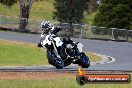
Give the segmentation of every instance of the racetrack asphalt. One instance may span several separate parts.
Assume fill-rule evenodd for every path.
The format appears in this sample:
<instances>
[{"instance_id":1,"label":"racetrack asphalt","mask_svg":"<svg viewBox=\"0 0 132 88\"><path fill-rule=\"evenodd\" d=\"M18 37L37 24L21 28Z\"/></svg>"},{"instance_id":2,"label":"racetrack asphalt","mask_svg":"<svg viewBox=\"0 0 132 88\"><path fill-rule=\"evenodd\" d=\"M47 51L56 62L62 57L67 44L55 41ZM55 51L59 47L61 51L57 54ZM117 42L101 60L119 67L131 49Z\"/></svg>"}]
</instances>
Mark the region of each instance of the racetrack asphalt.
<instances>
[{"instance_id":1,"label":"racetrack asphalt","mask_svg":"<svg viewBox=\"0 0 132 88\"><path fill-rule=\"evenodd\" d=\"M115 59L115 61L110 63L98 64L92 65L88 68L85 70L115 70L132 71L132 43L124 42L105 41L95 40L83 39L71 38L76 42L78 41L82 43L84 47L83 48L84 51L87 51L96 53L108 56L114 57ZM37 45L37 44L41 38L40 39L40 35L32 34L17 33L15 32L0 31L0 39L3 39L15 41L19 41L23 42L32 43ZM76 69L76 67L68 66L70 67L66 67L65 69ZM55 68L51 66L52 67L48 67L48 68L53 69ZM37 67L38 69L44 67L42 66L43 67L39 66L41 67Z\"/></svg>"}]
</instances>

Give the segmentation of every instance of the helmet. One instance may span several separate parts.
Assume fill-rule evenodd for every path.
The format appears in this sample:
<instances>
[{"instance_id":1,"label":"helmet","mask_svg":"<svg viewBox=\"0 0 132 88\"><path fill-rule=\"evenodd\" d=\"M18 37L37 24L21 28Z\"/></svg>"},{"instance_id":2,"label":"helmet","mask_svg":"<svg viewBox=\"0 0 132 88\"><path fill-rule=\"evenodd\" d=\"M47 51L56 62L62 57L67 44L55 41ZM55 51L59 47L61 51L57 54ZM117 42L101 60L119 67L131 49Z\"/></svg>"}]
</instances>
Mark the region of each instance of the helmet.
<instances>
[{"instance_id":1,"label":"helmet","mask_svg":"<svg viewBox=\"0 0 132 88\"><path fill-rule=\"evenodd\" d=\"M41 24L41 28L51 28L52 26L52 24L48 21L43 21Z\"/></svg>"}]
</instances>

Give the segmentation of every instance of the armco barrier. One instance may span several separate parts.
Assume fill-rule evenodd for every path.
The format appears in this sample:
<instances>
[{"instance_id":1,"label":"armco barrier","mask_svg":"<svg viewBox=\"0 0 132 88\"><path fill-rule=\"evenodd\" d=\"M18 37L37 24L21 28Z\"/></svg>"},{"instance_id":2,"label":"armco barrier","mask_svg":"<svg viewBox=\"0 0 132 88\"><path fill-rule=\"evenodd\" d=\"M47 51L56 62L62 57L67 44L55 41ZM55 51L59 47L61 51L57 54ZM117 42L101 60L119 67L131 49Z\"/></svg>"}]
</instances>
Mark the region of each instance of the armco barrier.
<instances>
[{"instance_id":1,"label":"armco barrier","mask_svg":"<svg viewBox=\"0 0 132 88\"><path fill-rule=\"evenodd\" d=\"M71 37L84 38L94 39L98 39L105 40L103 39L112 40L120 40L120 38L121 37L122 37L121 39L128 40L128 39L132 39L132 30L121 29L115 28L100 27L94 26L90 26L86 24L72 24L72 29L74 30L71 30L70 25L69 23L62 23L56 22L52 22L53 24L61 26L63 29L59 34L59 35L64 36L69 35L69 34L73 36ZM0 27L4 29L7 29L18 30L19 26L19 18L17 17L13 17L0 15ZM40 25L43 20L37 20L30 19L28 20L28 24L27 28L28 32L35 33L41 33L41 29Z\"/></svg>"}]
</instances>

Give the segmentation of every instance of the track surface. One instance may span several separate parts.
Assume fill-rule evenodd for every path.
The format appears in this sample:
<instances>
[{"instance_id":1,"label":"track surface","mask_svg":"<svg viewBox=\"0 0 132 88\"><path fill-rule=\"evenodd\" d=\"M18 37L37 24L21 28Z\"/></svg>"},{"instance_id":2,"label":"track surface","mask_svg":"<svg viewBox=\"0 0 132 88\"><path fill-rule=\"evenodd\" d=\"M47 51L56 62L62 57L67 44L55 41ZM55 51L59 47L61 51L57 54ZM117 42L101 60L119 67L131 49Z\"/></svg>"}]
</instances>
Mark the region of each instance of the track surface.
<instances>
[{"instance_id":1,"label":"track surface","mask_svg":"<svg viewBox=\"0 0 132 88\"><path fill-rule=\"evenodd\" d=\"M84 51L88 51L97 53L107 55L105 56L110 56L115 58L115 61L111 63L99 64L92 65L87 69L85 70L117 70L132 71L132 43L122 42L105 41L93 40L83 39L79 39L73 38L74 41L78 41L82 43L83 43L84 47L83 46ZM3 39L15 41L19 41L24 42L37 44L38 43L40 39L40 35L26 34L16 33L12 32L8 32L0 31L0 39ZM55 68L51 66L40 66L34 67L34 66L29 68L34 69L47 69L54 70ZM65 68L64 67L64 71L65 69L70 70L75 70L76 66L70 66Z\"/></svg>"}]
</instances>

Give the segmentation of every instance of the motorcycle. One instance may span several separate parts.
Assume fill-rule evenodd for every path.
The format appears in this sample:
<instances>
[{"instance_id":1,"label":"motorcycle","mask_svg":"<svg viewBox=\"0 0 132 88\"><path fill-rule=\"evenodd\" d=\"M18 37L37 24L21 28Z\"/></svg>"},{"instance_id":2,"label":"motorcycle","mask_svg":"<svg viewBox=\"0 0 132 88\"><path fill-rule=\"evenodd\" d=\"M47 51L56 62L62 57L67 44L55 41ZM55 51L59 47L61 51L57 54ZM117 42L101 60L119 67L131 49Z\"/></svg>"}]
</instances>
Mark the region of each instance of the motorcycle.
<instances>
[{"instance_id":1,"label":"motorcycle","mask_svg":"<svg viewBox=\"0 0 132 88\"><path fill-rule=\"evenodd\" d=\"M90 61L89 59L82 50L83 45L81 43L77 42L78 43L73 42L72 44L70 43L66 43L71 40L69 37L69 40L66 40L66 38L61 38L51 33L47 34L49 35L46 35L45 39L43 41L41 38L40 43L38 43L39 48L40 47L44 47L43 48L45 47L47 51L47 56L49 64L53 65L54 66L59 69L63 69L62 68L67 66L71 64L71 63L76 64L77 64L82 67L84 68L88 68L90 65Z\"/></svg>"}]
</instances>

